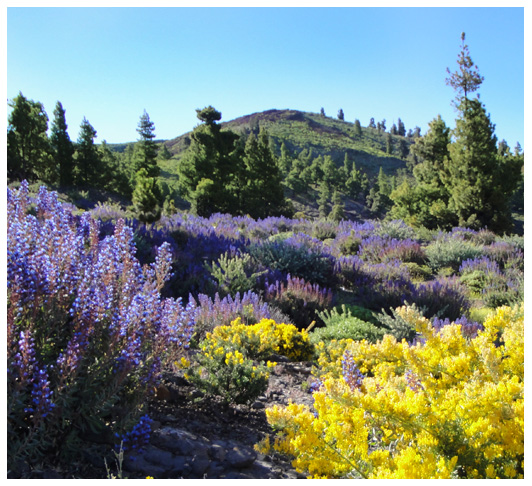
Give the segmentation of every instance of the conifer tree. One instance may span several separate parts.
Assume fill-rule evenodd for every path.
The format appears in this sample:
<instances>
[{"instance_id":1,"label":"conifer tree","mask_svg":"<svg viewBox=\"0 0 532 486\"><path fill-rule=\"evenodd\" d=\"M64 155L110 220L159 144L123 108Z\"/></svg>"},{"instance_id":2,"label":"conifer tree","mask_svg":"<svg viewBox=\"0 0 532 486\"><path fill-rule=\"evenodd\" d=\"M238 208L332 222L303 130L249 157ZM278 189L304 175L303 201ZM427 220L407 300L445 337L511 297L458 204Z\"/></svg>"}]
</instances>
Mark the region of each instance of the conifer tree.
<instances>
[{"instance_id":1,"label":"conifer tree","mask_svg":"<svg viewBox=\"0 0 532 486\"><path fill-rule=\"evenodd\" d=\"M456 102L455 104L458 108L462 103L463 99L468 99L468 94L472 93L478 90L484 79L484 77L479 74L478 67L473 62L469 53L468 47L465 43L465 33L462 31L461 38L462 42L461 46L461 50L458 56L458 71L452 73L448 67L447 70L450 76L446 80L446 84L452 87L456 93Z\"/></svg>"},{"instance_id":2,"label":"conifer tree","mask_svg":"<svg viewBox=\"0 0 532 486\"><path fill-rule=\"evenodd\" d=\"M400 118L398 118L397 127L397 134L404 137L405 135L406 137L406 129L404 124Z\"/></svg>"},{"instance_id":3,"label":"conifer tree","mask_svg":"<svg viewBox=\"0 0 532 486\"><path fill-rule=\"evenodd\" d=\"M448 208L449 194L442 181L442 173L445 159L449 156L448 148L450 141L450 130L439 115L429 123L429 129L423 137L417 139L411 147L411 152L418 162L413 169L413 180L405 181L389 195L394 203L389 216L398 219L402 219L408 224L415 226L424 226L431 229L449 229L457 223L456 216Z\"/></svg>"},{"instance_id":4,"label":"conifer tree","mask_svg":"<svg viewBox=\"0 0 532 486\"><path fill-rule=\"evenodd\" d=\"M453 131L454 141L450 146L449 157L445 159L443 182L450 195L449 208L458 216L458 224L476 229L486 227L496 232L503 232L511 229L511 216L509 210L509 202L519 179L514 167L503 163L497 152L497 141L494 131L494 127L481 102L477 99L464 98L458 107L460 114Z\"/></svg>"},{"instance_id":5,"label":"conifer tree","mask_svg":"<svg viewBox=\"0 0 532 486\"><path fill-rule=\"evenodd\" d=\"M136 174L143 167L146 171L149 177L158 177L160 173L160 169L157 164L157 145L154 140L155 136L155 126L148 114L145 109L140 118L137 130L139 137L138 141L135 147L134 165L133 169Z\"/></svg>"},{"instance_id":6,"label":"conifer tree","mask_svg":"<svg viewBox=\"0 0 532 486\"><path fill-rule=\"evenodd\" d=\"M50 143L55 161L58 166L58 177L60 186L71 186L73 183L73 161L74 147L70 139L67 129L68 128L65 117L65 111L61 103L58 100L54 112L54 119L51 126Z\"/></svg>"},{"instance_id":7,"label":"conifer tree","mask_svg":"<svg viewBox=\"0 0 532 486\"><path fill-rule=\"evenodd\" d=\"M141 168L136 175L136 183L132 198L132 202L135 214L138 220L144 223L152 223L156 221L160 218L161 212L159 201L161 198L160 191L155 178L149 176L148 172L145 168Z\"/></svg>"},{"instance_id":8,"label":"conifer tree","mask_svg":"<svg viewBox=\"0 0 532 486\"><path fill-rule=\"evenodd\" d=\"M279 161L279 166L281 173L282 177L286 178L290 171L292 166L292 159L284 141L281 145L281 155Z\"/></svg>"},{"instance_id":9,"label":"conifer tree","mask_svg":"<svg viewBox=\"0 0 532 486\"><path fill-rule=\"evenodd\" d=\"M362 131L360 122L357 118L354 123L354 131L356 136L360 136L362 135Z\"/></svg>"},{"instance_id":10,"label":"conifer tree","mask_svg":"<svg viewBox=\"0 0 532 486\"><path fill-rule=\"evenodd\" d=\"M98 186L102 175L101 168L101 161L99 153L94 140L97 136L97 132L85 117L84 117L80 126L80 131L75 149L75 160L74 177L76 185L81 186Z\"/></svg>"},{"instance_id":11,"label":"conifer tree","mask_svg":"<svg viewBox=\"0 0 532 486\"><path fill-rule=\"evenodd\" d=\"M319 196L317 201L318 203L318 209L320 217L325 218L329 215L329 201L331 197L329 185L323 180L320 185L318 190Z\"/></svg>"},{"instance_id":12,"label":"conifer tree","mask_svg":"<svg viewBox=\"0 0 532 486\"><path fill-rule=\"evenodd\" d=\"M202 216L217 212L236 214L239 208L243 166L241 148L238 143L239 137L234 132L227 130L221 131L221 125L217 123L221 118L221 113L210 106L200 110L196 110L198 119L203 122L194 129L191 135L190 144L179 164L178 169L179 180L178 185L181 196L190 202Z\"/></svg>"},{"instance_id":13,"label":"conifer tree","mask_svg":"<svg viewBox=\"0 0 532 486\"><path fill-rule=\"evenodd\" d=\"M344 113L342 109L339 109L338 114L338 116L337 114L339 120L344 121Z\"/></svg>"},{"instance_id":14,"label":"conifer tree","mask_svg":"<svg viewBox=\"0 0 532 486\"><path fill-rule=\"evenodd\" d=\"M282 185L282 179L277 160L271 148L267 132L262 128L257 139L253 133L247 139L244 151L245 185L242 195L241 210L254 218L263 218L269 216L277 216L281 214L284 207L284 193Z\"/></svg>"},{"instance_id":15,"label":"conifer tree","mask_svg":"<svg viewBox=\"0 0 532 486\"><path fill-rule=\"evenodd\" d=\"M444 160L444 168L442 176L443 183L450 196L448 208L456 214L459 224L477 229L486 227L496 232L504 232L510 230L512 226L510 210L510 200L520 178L518 166L498 156L495 129L480 99L469 99L468 94L475 92L484 79L478 72L478 68L471 59L465 40L465 34L461 33L462 47L458 59L459 70L451 74L446 81L456 92L456 100L455 105L459 113L455 128L452 133L454 140L449 149L449 157Z\"/></svg>"},{"instance_id":16,"label":"conifer tree","mask_svg":"<svg viewBox=\"0 0 532 486\"><path fill-rule=\"evenodd\" d=\"M9 179L21 179L34 180L38 178L47 182L53 182L52 160L50 153L49 141L47 136L48 118L42 103L27 99L21 92L16 97L9 101L9 105L12 109L8 117L7 140L7 174Z\"/></svg>"},{"instance_id":17,"label":"conifer tree","mask_svg":"<svg viewBox=\"0 0 532 486\"><path fill-rule=\"evenodd\" d=\"M328 218L333 221L338 222L345 219L345 206L342 201L340 194L336 189L333 194L332 201L332 208Z\"/></svg>"},{"instance_id":18,"label":"conifer tree","mask_svg":"<svg viewBox=\"0 0 532 486\"><path fill-rule=\"evenodd\" d=\"M392 154L393 149L392 140L392 135L389 133L387 133L386 140L386 153L388 154Z\"/></svg>"}]
</instances>

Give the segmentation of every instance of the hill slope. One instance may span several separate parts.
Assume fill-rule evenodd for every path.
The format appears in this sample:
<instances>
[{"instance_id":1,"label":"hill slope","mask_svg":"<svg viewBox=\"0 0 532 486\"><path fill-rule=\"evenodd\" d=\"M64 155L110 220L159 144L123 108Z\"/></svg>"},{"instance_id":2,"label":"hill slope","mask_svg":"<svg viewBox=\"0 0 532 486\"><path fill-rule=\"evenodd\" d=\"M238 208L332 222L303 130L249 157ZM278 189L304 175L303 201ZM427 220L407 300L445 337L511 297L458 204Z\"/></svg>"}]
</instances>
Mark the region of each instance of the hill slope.
<instances>
[{"instance_id":1,"label":"hill slope","mask_svg":"<svg viewBox=\"0 0 532 486\"><path fill-rule=\"evenodd\" d=\"M257 133L261 127L266 128L279 154L283 141L294 157L304 149L312 150L313 157L330 155L337 164L342 163L346 152L358 167L367 173L369 177L377 175L381 165L386 173L393 174L400 168L405 167L405 161L398 156L402 139L407 150L413 140L408 138L392 135L393 155L386 154L386 133L370 128L362 127L362 135L356 135L353 123L347 122L313 113L303 112L295 110L279 110L273 109L240 117L222 124L223 128L242 134ZM162 169L170 173L174 173L175 161L180 159L190 140L190 131L174 139L164 142L173 157Z\"/></svg>"}]
</instances>

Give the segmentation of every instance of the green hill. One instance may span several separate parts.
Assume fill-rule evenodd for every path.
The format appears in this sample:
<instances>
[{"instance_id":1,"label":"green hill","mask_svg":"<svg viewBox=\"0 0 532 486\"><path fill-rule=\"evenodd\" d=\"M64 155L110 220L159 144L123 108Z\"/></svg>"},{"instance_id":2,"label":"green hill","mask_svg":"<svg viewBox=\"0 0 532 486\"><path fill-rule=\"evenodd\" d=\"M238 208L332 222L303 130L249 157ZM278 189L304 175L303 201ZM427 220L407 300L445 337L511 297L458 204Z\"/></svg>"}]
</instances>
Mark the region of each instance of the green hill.
<instances>
[{"instance_id":1,"label":"green hill","mask_svg":"<svg viewBox=\"0 0 532 486\"><path fill-rule=\"evenodd\" d=\"M294 157L304 149L312 150L313 157L330 155L337 164L342 164L346 152L358 167L372 177L377 175L380 167L388 174L393 174L399 169L405 167L405 160L399 157L401 139L407 152L414 139L392 135L392 154L386 154L386 132L371 128L362 127L362 135L356 135L353 123L317 114L291 110L279 110L273 109L244 116L221 124L224 128L240 134L257 133L261 127L265 127L273 141L278 155L283 141ZM186 149L190 141L190 131L164 143L172 155L171 159L160 164L166 177L173 178L176 164Z\"/></svg>"}]
</instances>

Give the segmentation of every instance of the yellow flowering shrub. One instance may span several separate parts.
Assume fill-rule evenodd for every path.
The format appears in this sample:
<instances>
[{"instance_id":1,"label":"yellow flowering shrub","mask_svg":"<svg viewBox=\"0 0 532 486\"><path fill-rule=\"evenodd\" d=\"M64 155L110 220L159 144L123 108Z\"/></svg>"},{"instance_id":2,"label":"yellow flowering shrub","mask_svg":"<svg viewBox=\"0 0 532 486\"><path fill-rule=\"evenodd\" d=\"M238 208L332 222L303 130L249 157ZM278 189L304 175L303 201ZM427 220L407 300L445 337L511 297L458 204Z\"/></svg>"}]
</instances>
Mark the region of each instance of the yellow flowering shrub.
<instances>
[{"instance_id":1,"label":"yellow flowering shrub","mask_svg":"<svg viewBox=\"0 0 532 486\"><path fill-rule=\"evenodd\" d=\"M239 317L228 326L218 326L200 343L200 352L195 357L194 363L189 366L186 377L206 394L220 396L228 403L250 403L266 390L269 377L269 369L276 364L264 361L273 354L280 354L294 360L309 359L314 353L307 331L298 331L294 325L279 324L270 319L264 319L253 325L242 324Z\"/></svg>"},{"instance_id":2,"label":"yellow flowering shrub","mask_svg":"<svg viewBox=\"0 0 532 486\"><path fill-rule=\"evenodd\" d=\"M271 319L264 319L253 325L246 325L238 318L228 326L217 326L212 333L207 333L207 339L218 341L225 346L229 343L239 348L244 348L248 356L258 359L266 358L274 354L279 354L287 357L295 361L302 361L311 359L313 355L313 349L307 330L299 330L292 324L277 323Z\"/></svg>"},{"instance_id":3,"label":"yellow flowering shrub","mask_svg":"<svg viewBox=\"0 0 532 486\"><path fill-rule=\"evenodd\" d=\"M314 407L293 404L266 410L268 420L277 432L274 441L268 440L258 446L264 452L272 449L292 456L297 470L313 478L365 477L372 478L523 478L524 468L524 307L501 307L487 317L482 330L473 338L463 337L460 324L452 324L435 331L430 322L413 309L406 307L397 310L414 325L420 336L415 345L399 342L389 335L376 344L351 341L332 343L332 349L323 345L318 345L321 387L314 393Z\"/></svg>"}]
</instances>

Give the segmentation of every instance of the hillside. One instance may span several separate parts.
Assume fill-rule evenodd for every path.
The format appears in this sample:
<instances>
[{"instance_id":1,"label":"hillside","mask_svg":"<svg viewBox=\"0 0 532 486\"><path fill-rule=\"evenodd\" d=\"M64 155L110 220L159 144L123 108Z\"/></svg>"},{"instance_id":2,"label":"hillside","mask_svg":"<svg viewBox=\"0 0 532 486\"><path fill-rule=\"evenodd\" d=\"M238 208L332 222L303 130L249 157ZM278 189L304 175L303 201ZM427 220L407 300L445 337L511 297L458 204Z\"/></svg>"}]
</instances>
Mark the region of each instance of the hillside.
<instances>
[{"instance_id":1,"label":"hillside","mask_svg":"<svg viewBox=\"0 0 532 486\"><path fill-rule=\"evenodd\" d=\"M394 157L386 154L386 133L375 129L362 127L362 134L356 136L353 123L317 114L291 110L279 110L273 109L244 116L221 124L224 128L240 134L257 133L261 127L266 128L279 154L283 141L294 157L304 149L311 149L314 157L329 155L340 165L346 152L356 163L357 167L367 173L369 177L377 175L380 167L388 174L393 174L399 169L405 167L405 161L398 157L401 140L405 142L406 149L412 143L412 139L393 135L392 140ZM190 140L190 132L164 142L172 155L172 159L166 163L160 164L169 177L174 173L175 161L180 159Z\"/></svg>"}]
</instances>

